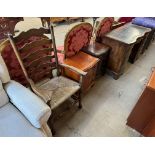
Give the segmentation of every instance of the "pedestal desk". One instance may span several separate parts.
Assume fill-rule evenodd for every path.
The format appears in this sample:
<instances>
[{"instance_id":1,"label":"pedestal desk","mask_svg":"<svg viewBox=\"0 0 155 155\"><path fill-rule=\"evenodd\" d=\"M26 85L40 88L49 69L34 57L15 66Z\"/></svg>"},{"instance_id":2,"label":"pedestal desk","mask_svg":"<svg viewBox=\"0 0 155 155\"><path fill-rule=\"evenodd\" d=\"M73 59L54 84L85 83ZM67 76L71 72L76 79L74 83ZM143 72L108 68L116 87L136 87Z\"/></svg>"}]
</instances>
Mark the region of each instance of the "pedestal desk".
<instances>
[{"instance_id":1,"label":"pedestal desk","mask_svg":"<svg viewBox=\"0 0 155 155\"><path fill-rule=\"evenodd\" d=\"M134 62L139 56L142 50L142 48L146 40L148 34L151 30L151 29L139 26L129 23L122 26L113 30L104 36L102 38L102 43L103 43L111 47L112 48L110 54L109 59L107 72L111 75L112 75L114 79L118 79L125 69L125 67L130 56L130 62Z\"/></svg>"},{"instance_id":2,"label":"pedestal desk","mask_svg":"<svg viewBox=\"0 0 155 155\"><path fill-rule=\"evenodd\" d=\"M155 71L154 71L147 85L139 99L132 111L127 120L127 125L141 133L142 135L147 136L155 136Z\"/></svg>"}]
</instances>

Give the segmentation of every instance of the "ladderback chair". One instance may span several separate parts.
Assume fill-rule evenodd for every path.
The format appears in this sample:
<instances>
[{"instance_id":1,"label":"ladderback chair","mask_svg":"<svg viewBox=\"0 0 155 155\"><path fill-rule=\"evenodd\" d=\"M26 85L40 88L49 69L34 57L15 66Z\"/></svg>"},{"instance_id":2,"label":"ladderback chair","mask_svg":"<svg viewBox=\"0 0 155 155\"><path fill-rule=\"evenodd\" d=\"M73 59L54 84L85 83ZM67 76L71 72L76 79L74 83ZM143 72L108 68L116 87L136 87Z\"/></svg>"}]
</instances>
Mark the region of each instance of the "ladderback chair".
<instances>
[{"instance_id":1,"label":"ladderback chair","mask_svg":"<svg viewBox=\"0 0 155 155\"><path fill-rule=\"evenodd\" d=\"M63 63L69 65L74 66L74 67L87 72L87 74L83 79L82 88L82 92L85 93L93 86L96 73L96 70L99 59L96 58L82 51L82 47L83 48L89 45L91 38L93 29L91 24L83 22L83 23L78 24L73 27L69 31L66 35L64 43L64 54L62 54L64 58ZM67 76L77 81L79 81L79 75L76 74L66 68L64 71ZM60 54L59 57L59 61L61 60L62 62L62 57L60 60Z\"/></svg>"},{"instance_id":2,"label":"ladderback chair","mask_svg":"<svg viewBox=\"0 0 155 155\"><path fill-rule=\"evenodd\" d=\"M103 18L100 22L98 21L96 22L96 26L94 27L93 36L92 40L89 45L83 48L84 51L89 54L95 57L100 59L100 61L97 68L97 72L96 77L98 77L105 74L106 68L108 62L108 58L110 50L110 49L111 48L106 45L102 43L102 37L107 33L111 31L111 29L114 19L113 17L107 17Z\"/></svg>"},{"instance_id":3,"label":"ladderback chair","mask_svg":"<svg viewBox=\"0 0 155 155\"><path fill-rule=\"evenodd\" d=\"M31 87L31 89L47 103L51 108L51 110L53 110L59 106L65 101L71 97L73 97L74 101L79 103L79 108L82 108L81 99L81 83L83 78L86 74L86 73L71 66L63 64L59 65L58 62L54 36L53 27L48 27L50 28L31 29L27 32L23 32L16 37L12 37L11 35L8 35L9 39L14 51L20 65L22 69L26 79ZM65 77L60 75L64 68L66 68L73 71L80 75L80 82L78 83ZM36 37L40 39L38 39L34 40L25 44L19 48L17 48L16 43L20 40L27 40L32 37ZM50 121L50 125L53 133L54 133L53 124L54 117L52 116L51 115ZM46 36L47 34L51 34L51 39L47 38Z\"/></svg>"}]
</instances>

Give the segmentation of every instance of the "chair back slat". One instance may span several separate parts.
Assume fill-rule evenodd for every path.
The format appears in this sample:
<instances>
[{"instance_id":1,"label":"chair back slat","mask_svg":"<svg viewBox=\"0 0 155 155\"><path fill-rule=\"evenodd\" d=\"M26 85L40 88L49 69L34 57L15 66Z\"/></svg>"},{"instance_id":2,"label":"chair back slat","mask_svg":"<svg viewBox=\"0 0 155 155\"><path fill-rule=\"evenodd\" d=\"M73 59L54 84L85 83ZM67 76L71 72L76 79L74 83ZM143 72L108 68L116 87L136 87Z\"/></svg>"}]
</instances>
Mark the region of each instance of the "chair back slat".
<instances>
[{"instance_id":1,"label":"chair back slat","mask_svg":"<svg viewBox=\"0 0 155 155\"><path fill-rule=\"evenodd\" d=\"M22 40L27 40L31 37L33 36L36 37L45 37L45 34L49 34L50 32L50 30L46 28L42 28L38 29L31 29L27 31L22 32L16 37L14 37L14 41L16 42L20 42Z\"/></svg>"},{"instance_id":2,"label":"chair back slat","mask_svg":"<svg viewBox=\"0 0 155 155\"><path fill-rule=\"evenodd\" d=\"M54 64L50 62L47 62L43 63L35 67L31 67L28 71L28 75L29 73L32 74L37 71L39 70L50 69L52 68L50 67L54 68L53 65Z\"/></svg>"},{"instance_id":3,"label":"chair back slat","mask_svg":"<svg viewBox=\"0 0 155 155\"><path fill-rule=\"evenodd\" d=\"M34 83L38 83L38 80L40 82L44 79L51 79L53 77L50 71L48 70L49 71L44 70L46 71L39 72L35 74L30 75L32 74L29 75L30 79L32 79Z\"/></svg>"},{"instance_id":4,"label":"chair back slat","mask_svg":"<svg viewBox=\"0 0 155 155\"><path fill-rule=\"evenodd\" d=\"M43 48L43 49L47 47L48 48L52 48L51 45L52 45L52 41L48 39L42 39L34 41L33 41L24 45L23 47L19 49L19 51L21 54L24 53L29 53L29 51L32 51Z\"/></svg>"},{"instance_id":5,"label":"chair back slat","mask_svg":"<svg viewBox=\"0 0 155 155\"><path fill-rule=\"evenodd\" d=\"M42 56L50 54L53 49L54 48L47 48L43 49L40 49L32 52L26 53L25 53L22 55L21 53L23 61L28 61L28 59L33 59L34 56L35 58L37 54L39 56L44 55Z\"/></svg>"},{"instance_id":6,"label":"chair back slat","mask_svg":"<svg viewBox=\"0 0 155 155\"><path fill-rule=\"evenodd\" d=\"M33 67L38 67L36 66L45 62L51 62L52 64L51 60L53 56L49 55L47 55L42 57L38 57L36 58L35 56L35 59L31 61L24 63L26 69L27 67L27 69Z\"/></svg>"}]
</instances>

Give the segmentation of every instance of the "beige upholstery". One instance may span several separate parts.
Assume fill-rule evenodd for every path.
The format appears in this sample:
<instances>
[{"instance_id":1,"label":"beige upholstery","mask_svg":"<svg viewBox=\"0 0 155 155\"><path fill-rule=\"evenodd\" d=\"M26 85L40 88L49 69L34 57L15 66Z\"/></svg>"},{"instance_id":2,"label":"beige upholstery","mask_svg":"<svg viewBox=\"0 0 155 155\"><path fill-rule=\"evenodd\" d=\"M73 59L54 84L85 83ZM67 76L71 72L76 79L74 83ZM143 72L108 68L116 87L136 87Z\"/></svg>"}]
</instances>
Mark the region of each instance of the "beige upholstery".
<instances>
[{"instance_id":1,"label":"beige upholstery","mask_svg":"<svg viewBox=\"0 0 155 155\"><path fill-rule=\"evenodd\" d=\"M8 71L8 70L4 61L1 55L0 56L0 78L2 82L2 83L6 83L10 81L10 77Z\"/></svg>"},{"instance_id":2,"label":"beige upholstery","mask_svg":"<svg viewBox=\"0 0 155 155\"><path fill-rule=\"evenodd\" d=\"M56 77L50 80L44 84L43 84L38 87L41 91L45 90L43 91L49 90L45 93L48 93L48 95L52 100L50 102L51 109L54 109L55 108L62 103L72 95L80 89L79 83L78 83L74 81L69 79L62 76L58 76L60 77Z\"/></svg>"},{"instance_id":3,"label":"beige upholstery","mask_svg":"<svg viewBox=\"0 0 155 155\"><path fill-rule=\"evenodd\" d=\"M4 90L2 86L2 83L0 79L0 108L6 104L7 104L9 100L7 95Z\"/></svg>"},{"instance_id":4,"label":"beige upholstery","mask_svg":"<svg viewBox=\"0 0 155 155\"><path fill-rule=\"evenodd\" d=\"M23 86L15 81L11 81L8 72L7 68L1 56L0 57L0 136L7 136L12 137L16 136L21 137L25 136L27 137L31 136L32 137L52 136L52 134L47 124L47 121L51 113L51 111L49 107L37 96L28 89ZM6 83L4 84L2 86L2 83ZM12 103L8 102L10 100ZM4 89L5 86L5 91Z\"/></svg>"},{"instance_id":5,"label":"beige upholstery","mask_svg":"<svg viewBox=\"0 0 155 155\"><path fill-rule=\"evenodd\" d=\"M8 104L0 108L0 136L3 137L8 137L6 136L13 137L32 137L38 137L47 136L40 130L42 129L38 129L31 125L29 121L24 117L19 110L10 103L8 103Z\"/></svg>"}]
</instances>

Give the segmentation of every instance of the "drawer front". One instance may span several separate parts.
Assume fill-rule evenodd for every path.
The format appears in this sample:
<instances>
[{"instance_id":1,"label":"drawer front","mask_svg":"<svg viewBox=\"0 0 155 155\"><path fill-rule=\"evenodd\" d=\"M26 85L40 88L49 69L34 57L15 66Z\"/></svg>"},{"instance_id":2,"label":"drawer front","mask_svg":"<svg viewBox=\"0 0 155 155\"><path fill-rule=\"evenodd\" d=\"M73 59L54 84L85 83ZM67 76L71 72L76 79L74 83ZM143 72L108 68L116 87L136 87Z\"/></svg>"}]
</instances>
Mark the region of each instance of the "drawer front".
<instances>
[{"instance_id":1,"label":"drawer front","mask_svg":"<svg viewBox=\"0 0 155 155\"><path fill-rule=\"evenodd\" d=\"M96 65L90 69L86 71L87 73L88 74L84 77L82 87L82 92L84 93L88 91L94 84L96 75L97 65Z\"/></svg>"},{"instance_id":2,"label":"drawer front","mask_svg":"<svg viewBox=\"0 0 155 155\"><path fill-rule=\"evenodd\" d=\"M83 77L82 86L82 93L84 93L90 89L88 88L91 88L94 83L95 78L96 74L97 66L96 64L95 66L87 70L86 69L87 75ZM80 76L76 73L68 69L65 69L63 74L65 75L63 76L66 76L76 81L79 81L80 80Z\"/></svg>"}]
</instances>

